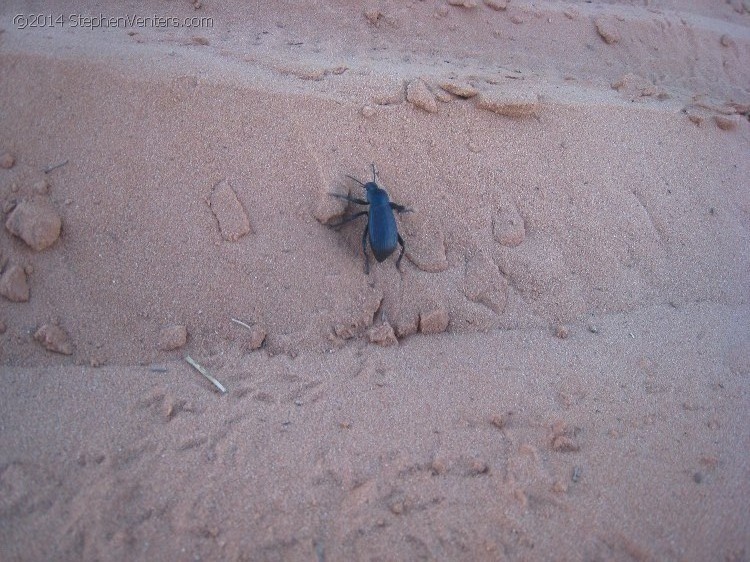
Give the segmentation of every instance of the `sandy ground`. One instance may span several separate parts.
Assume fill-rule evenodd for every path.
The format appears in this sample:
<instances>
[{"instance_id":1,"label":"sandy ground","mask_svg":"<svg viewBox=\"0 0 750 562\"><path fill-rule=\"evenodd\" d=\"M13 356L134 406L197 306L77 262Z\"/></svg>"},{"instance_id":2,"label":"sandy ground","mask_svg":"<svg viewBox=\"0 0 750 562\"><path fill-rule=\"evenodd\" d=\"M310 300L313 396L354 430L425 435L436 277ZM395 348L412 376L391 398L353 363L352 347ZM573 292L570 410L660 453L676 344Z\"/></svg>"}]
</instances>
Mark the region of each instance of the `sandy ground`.
<instances>
[{"instance_id":1,"label":"sandy ground","mask_svg":"<svg viewBox=\"0 0 750 562\"><path fill-rule=\"evenodd\" d=\"M0 10L0 266L0 560L749 560L750 543L750 4L742 1L558 2L456 1L120 3L76 1L59 13L38 2L4 2ZM392 257L363 274L362 218L336 232L325 225L352 210L328 193L364 194L347 175L369 181L372 161L392 199L415 210L397 217L407 248L400 272ZM228 389L222 394L183 359L188 354ZM174 25L195 17L212 19L192 28ZM123 17L102 29L102 18Z\"/></svg>"}]
</instances>

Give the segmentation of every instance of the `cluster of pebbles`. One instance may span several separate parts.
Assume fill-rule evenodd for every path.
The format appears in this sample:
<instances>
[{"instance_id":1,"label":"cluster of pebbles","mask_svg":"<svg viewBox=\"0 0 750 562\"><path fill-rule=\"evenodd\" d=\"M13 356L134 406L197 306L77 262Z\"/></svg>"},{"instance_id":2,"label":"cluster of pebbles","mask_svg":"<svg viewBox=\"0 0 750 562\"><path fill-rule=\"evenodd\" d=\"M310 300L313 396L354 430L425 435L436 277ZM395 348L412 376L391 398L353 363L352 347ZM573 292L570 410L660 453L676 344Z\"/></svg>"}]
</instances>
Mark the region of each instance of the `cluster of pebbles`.
<instances>
[{"instance_id":1,"label":"cluster of pebbles","mask_svg":"<svg viewBox=\"0 0 750 562\"><path fill-rule=\"evenodd\" d=\"M8 233L19 239L34 252L41 252L53 246L60 236L62 227L61 217L47 195L50 186L45 180L34 186L32 197L18 200L14 199L7 200L2 210L6 213L5 226ZM32 266L24 267L7 259L0 259L0 296L12 302L21 303L28 302L31 297L28 278L33 272ZM59 326L54 324L44 324L36 330L34 337L42 346L51 351L68 355L72 354L72 345L67 333ZM0 168L9 169L15 165L15 157L8 152L0 156Z\"/></svg>"}]
</instances>

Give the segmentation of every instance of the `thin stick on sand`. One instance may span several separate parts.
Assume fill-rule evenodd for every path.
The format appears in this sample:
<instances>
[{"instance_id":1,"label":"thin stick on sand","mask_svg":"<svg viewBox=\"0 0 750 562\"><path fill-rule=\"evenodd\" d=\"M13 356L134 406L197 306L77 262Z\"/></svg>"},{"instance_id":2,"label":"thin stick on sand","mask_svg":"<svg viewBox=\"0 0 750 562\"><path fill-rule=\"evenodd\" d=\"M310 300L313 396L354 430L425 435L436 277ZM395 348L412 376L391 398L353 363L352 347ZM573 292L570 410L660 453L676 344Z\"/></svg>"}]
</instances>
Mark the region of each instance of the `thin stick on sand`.
<instances>
[{"instance_id":1,"label":"thin stick on sand","mask_svg":"<svg viewBox=\"0 0 750 562\"><path fill-rule=\"evenodd\" d=\"M57 164L53 165L52 165L43 170L45 174L47 174L67 164L70 161L67 159Z\"/></svg>"},{"instance_id":2,"label":"thin stick on sand","mask_svg":"<svg viewBox=\"0 0 750 562\"><path fill-rule=\"evenodd\" d=\"M252 326L249 325L239 320L232 318L230 320L248 329L248 330L252 330Z\"/></svg>"},{"instance_id":3,"label":"thin stick on sand","mask_svg":"<svg viewBox=\"0 0 750 562\"><path fill-rule=\"evenodd\" d=\"M211 375L208 372L208 371L191 358L191 357L187 355L183 358L201 374L213 384L214 384L219 391L223 394L227 392L225 387Z\"/></svg>"}]
</instances>

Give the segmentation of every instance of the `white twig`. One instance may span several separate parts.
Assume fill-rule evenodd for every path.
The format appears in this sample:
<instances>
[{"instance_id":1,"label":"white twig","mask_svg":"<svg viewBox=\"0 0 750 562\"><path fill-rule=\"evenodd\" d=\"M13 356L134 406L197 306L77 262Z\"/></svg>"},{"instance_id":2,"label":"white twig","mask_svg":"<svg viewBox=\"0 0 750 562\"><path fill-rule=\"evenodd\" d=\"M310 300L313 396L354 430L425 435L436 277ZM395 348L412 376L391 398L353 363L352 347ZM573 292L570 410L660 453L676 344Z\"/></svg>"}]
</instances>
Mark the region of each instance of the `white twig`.
<instances>
[{"instance_id":1,"label":"white twig","mask_svg":"<svg viewBox=\"0 0 750 562\"><path fill-rule=\"evenodd\" d=\"M231 318L231 321L236 323L248 329L248 330L252 330L252 326L249 325L237 319Z\"/></svg>"},{"instance_id":2,"label":"white twig","mask_svg":"<svg viewBox=\"0 0 750 562\"><path fill-rule=\"evenodd\" d=\"M208 372L208 371L191 358L191 357L187 355L183 358L201 374L213 384L214 384L219 391L223 394L227 392L225 387L211 375Z\"/></svg>"}]
</instances>

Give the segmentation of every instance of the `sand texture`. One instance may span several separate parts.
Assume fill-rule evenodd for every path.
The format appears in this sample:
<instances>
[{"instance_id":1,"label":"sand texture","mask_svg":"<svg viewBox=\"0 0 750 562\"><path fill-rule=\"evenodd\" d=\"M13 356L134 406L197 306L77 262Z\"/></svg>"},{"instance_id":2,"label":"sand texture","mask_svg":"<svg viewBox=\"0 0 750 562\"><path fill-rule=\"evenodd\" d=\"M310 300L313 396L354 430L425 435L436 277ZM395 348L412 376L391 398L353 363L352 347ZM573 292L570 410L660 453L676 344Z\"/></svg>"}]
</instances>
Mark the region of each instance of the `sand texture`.
<instances>
[{"instance_id":1,"label":"sand texture","mask_svg":"<svg viewBox=\"0 0 750 562\"><path fill-rule=\"evenodd\" d=\"M750 4L741 0L541 2L491 0L328 2L70 2L62 12L11 0L0 9L0 560L344 560L749 560L750 556L750 19ZM372 181L371 162L393 201L410 209L396 218L406 248L399 270L395 254L365 272L361 241L366 218L330 228L361 207L329 194L365 198L361 182Z\"/></svg>"}]
</instances>

